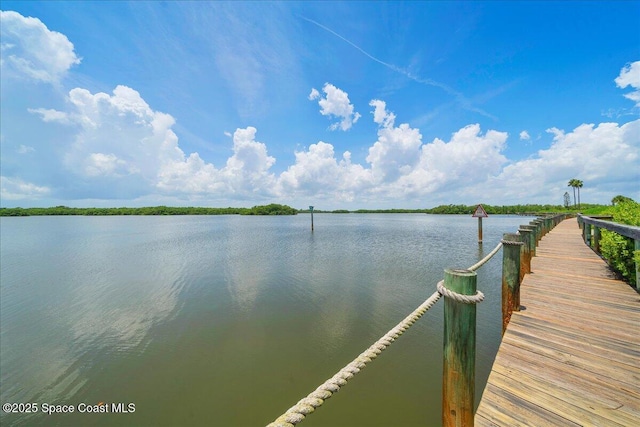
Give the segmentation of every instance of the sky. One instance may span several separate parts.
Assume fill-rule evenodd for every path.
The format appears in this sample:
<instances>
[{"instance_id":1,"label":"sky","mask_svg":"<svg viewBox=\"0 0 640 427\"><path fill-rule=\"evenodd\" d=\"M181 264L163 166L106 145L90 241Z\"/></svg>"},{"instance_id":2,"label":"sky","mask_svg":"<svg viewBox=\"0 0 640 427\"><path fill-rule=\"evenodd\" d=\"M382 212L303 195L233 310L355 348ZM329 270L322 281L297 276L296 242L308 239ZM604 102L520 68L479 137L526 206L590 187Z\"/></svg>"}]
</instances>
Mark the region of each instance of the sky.
<instances>
[{"instance_id":1,"label":"sky","mask_svg":"<svg viewBox=\"0 0 640 427\"><path fill-rule=\"evenodd\" d=\"M278 202L298 208L335 209L428 208L443 204L562 204L569 179L582 179L581 202L608 204L616 194L640 200L640 2L467 1L461 2L303 2L1 1L0 134L0 206L180 206L245 207Z\"/></svg>"}]
</instances>

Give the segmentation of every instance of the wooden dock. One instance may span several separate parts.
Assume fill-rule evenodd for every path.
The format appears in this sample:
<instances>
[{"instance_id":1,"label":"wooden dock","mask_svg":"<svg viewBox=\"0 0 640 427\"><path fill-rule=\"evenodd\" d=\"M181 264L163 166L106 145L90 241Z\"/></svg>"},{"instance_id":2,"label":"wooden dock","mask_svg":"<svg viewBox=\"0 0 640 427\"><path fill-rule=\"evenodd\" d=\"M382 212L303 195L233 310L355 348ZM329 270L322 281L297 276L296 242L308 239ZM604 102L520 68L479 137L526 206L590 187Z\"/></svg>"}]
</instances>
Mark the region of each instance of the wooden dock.
<instances>
[{"instance_id":1,"label":"wooden dock","mask_svg":"<svg viewBox=\"0 0 640 427\"><path fill-rule=\"evenodd\" d=\"M562 222L541 240L531 264L532 273L525 276L521 288L521 311L513 314L500 347L475 417L475 426L640 426L640 295L626 283L617 280L603 260L584 244L576 219L570 219Z\"/></svg>"}]
</instances>

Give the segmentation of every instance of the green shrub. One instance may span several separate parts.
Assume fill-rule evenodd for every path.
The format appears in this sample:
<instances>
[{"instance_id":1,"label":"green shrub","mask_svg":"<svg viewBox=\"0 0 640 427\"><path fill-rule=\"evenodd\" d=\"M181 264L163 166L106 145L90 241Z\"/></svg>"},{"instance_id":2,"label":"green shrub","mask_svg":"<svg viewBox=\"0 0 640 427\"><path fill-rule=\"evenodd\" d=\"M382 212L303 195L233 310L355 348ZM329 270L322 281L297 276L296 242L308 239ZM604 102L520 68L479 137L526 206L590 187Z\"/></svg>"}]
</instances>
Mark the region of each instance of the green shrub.
<instances>
[{"instance_id":1,"label":"green shrub","mask_svg":"<svg viewBox=\"0 0 640 427\"><path fill-rule=\"evenodd\" d=\"M640 261L640 251L634 251L634 240L603 229L600 244L601 253L615 270L620 273L625 280L632 284L636 283L635 263ZM612 209L613 221L618 223L637 226L640 226L640 204L634 201L630 200L618 203L616 207Z\"/></svg>"}]
</instances>

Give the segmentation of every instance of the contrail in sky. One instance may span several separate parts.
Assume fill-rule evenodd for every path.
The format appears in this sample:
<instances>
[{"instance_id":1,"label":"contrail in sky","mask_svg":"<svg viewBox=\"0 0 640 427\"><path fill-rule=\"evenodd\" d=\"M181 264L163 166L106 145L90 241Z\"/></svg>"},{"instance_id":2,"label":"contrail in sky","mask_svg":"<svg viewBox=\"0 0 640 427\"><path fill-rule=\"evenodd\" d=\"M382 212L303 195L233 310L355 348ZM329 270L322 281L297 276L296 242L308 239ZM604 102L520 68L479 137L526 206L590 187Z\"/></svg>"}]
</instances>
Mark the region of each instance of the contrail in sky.
<instances>
[{"instance_id":1,"label":"contrail in sky","mask_svg":"<svg viewBox=\"0 0 640 427\"><path fill-rule=\"evenodd\" d=\"M423 79L413 75L406 70L378 59L351 41L327 27L309 18L302 16L299 17L332 34L350 45L372 60L416 82L440 88L449 94L455 97L464 108L471 111L476 112L497 121L496 117L476 107L472 106L470 101L461 93L446 85L430 79Z\"/></svg>"}]
</instances>

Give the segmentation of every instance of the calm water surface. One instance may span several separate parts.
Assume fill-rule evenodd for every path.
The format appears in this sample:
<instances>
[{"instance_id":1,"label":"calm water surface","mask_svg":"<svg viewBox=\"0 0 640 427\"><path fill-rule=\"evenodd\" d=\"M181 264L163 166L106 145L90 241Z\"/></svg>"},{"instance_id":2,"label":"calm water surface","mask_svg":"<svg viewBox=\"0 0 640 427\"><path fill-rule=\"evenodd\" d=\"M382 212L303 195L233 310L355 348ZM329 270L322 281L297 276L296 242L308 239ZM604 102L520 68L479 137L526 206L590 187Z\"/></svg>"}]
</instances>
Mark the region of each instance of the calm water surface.
<instances>
[{"instance_id":1,"label":"calm water surface","mask_svg":"<svg viewBox=\"0 0 640 427\"><path fill-rule=\"evenodd\" d=\"M210 216L150 217L49 217L1 218L0 223L0 403L29 402L75 406L75 414L0 414L2 426L21 425L73 426L84 425L161 426L165 425L256 426L266 425L332 375L390 329L430 295L447 267L469 267L496 246L503 232L514 232L530 218L496 215L484 220L484 246L477 245L477 221L471 217L410 214L315 214L315 232L311 234L308 214L288 217ZM442 357L442 305L441 301L395 343L305 422L304 426L436 426L440 424ZM478 307L477 400L487 377L500 340L500 255L479 271L478 286L488 298ZM77 413L78 404L95 405L99 403L134 403L136 412L85 414Z\"/></svg>"}]
</instances>

